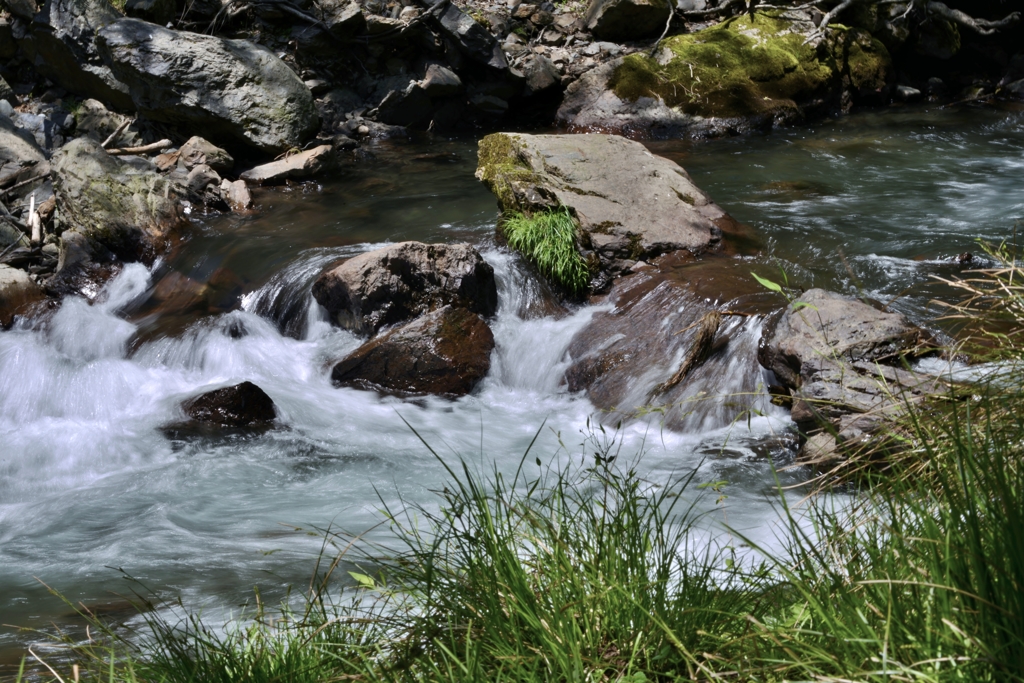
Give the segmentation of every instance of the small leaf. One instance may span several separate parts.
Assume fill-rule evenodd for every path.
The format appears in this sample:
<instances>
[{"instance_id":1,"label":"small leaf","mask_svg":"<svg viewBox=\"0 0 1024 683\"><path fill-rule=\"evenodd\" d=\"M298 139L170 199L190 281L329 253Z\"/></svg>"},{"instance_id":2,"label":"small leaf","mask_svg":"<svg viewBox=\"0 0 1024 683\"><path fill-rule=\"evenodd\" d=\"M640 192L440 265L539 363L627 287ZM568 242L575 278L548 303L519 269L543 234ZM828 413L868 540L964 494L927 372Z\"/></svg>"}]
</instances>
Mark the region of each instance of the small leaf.
<instances>
[{"instance_id":1,"label":"small leaf","mask_svg":"<svg viewBox=\"0 0 1024 683\"><path fill-rule=\"evenodd\" d=\"M763 286L773 292L782 293L782 287L776 283L761 277L755 273L751 272L752 276Z\"/></svg>"},{"instance_id":2,"label":"small leaf","mask_svg":"<svg viewBox=\"0 0 1024 683\"><path fill-rule=\"evenodd\" d=\"M371 577L367 575L350 571L349 574L361 587L371 589L375 588L375 580Z\"/></svg>"}]
</instances>

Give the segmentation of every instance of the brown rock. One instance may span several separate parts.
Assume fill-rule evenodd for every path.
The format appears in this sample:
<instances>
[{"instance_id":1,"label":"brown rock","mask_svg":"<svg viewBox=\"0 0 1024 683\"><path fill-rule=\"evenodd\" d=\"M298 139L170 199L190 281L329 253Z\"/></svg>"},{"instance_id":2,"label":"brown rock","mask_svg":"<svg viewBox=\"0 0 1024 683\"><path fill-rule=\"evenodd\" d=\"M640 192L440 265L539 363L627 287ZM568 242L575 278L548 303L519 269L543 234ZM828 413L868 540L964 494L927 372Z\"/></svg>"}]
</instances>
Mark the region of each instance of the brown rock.
<instances>
[{"instance_id":1,"label":"brown rock","mask_svg":"<svg viewBox=\"0 0 1024 683\"><path fill-rule=\"evenodd\" d=\"M408 324L393 330L365 344L333 368L332 380L336 385L383 389L389 392L459 396L469 393L490 369L490 353L494 347L493 334L485 322L476 314L459 307L446 306Z\"/></svg>"},{"instance_id":2,"label":"brown rock","mask_svg":"<svg viewBox=\"0 0 1024 683\"><path fill-rule=\"evenodd\" d=\"M241 180L231 181L224 179L221 185L221 192L225 200L233 211L238 212L243 212L253 207L253 201L249 190L244 181Z\"/></svg>"},{"instance_id":3,"label":"brown rock","mask_svg":"<svg viewBox=\"0 0 1024 683\"><path fill-rule=\"evenodd\" d=\"M334 161L332 145L322 145L310 150L289 156L285 158L255 167L241 174L240 178L249 184L262 185L278 183L288 179L309 177L332 166Z\"/></svg>"},{"instance_id":4,"label":"brown rock","mask_svg":"<svg viewBox=\"0 0 1024 683\"><path fill-rule=\"evenodd\" d=\"M32 281L26 272L0 263L0 327L6 328L11 325L15 316L25 313L34 303L44 300L46 296L42 289Z\"/></svg>"},{"instance_id":5,"label":"brown rock","mask_svg":"<svg viewBox=\"0 0 1024 683\"><path fill-rule=\"evenodd\" d=\"M668 0L592 0L583 19L587 28L600 40L625 41L656 37L661 33L672 10Z\"/></svg>"},{"instance_id":6,"label":"brown rock","mask_svg":"<svg viewBox=\"0 0 1024 683\"><path fill-rule=\"evenodd\" d=\"M186 169L190 170L197 166L205 164L218 173L224 173L230 171L234 165L234 159L229 153L198 136L192 136L179 150L179 159Z\"/></svg>"},{"instance_id":7,"label":"brown rock","mask_svg":"<svg viewBox=\"0 0 1024 683\"><path fill-rule=\"evenodd\" d=\"M357 256L323 273L314 283L312 292L317 301L326 308L337 324L363 334L373 334L383 326L395 324L449 304L463 307L485 316L493 315L497 306L497 295L493 269L474 248L464 244L447 245L403 242Z\"/></svg>"}]
</instances>

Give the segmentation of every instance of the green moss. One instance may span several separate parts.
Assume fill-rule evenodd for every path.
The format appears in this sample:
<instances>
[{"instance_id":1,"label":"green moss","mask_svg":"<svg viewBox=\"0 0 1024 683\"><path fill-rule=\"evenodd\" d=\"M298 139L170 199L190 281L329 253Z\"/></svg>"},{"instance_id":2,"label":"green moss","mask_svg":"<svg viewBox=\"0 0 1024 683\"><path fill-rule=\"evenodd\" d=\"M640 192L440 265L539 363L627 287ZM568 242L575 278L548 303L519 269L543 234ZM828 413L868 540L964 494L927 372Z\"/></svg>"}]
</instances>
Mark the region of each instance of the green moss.
<instances>
[{"instance_id":1,"label":"green moss","mask_svg":"<svg viewBox=\"0 0 1024 683\"><path fill-rule=\"evenodd\" d=\"M891 56L883 44L865 31L855 29L850 32L843 54L847 72L852 86L860 91L878 91L885 87L893 71Z\"/></svg>"},{"instance_id":2,"label":"green moss","mask_svg":"<svg viewBox=\"0 0 1024 683\"><path fill-rule=\"evenodd\" d=\"M528 164L521 159L510 136L503 133L495 133L485 137L478 143L478 167L476 175L496 196L502 211L521 211L515 191L515 185L527 183L534 178L535 174Z\"/></svg>"},{"instance_id":3,"label":"green moss","mask_svg":"<svg viewBox=\"0 0 1024 683\"><path fill-rule=\"evenodd\" d=\"M745 15L693 34L674 36L661 43L674 55L664 66L642 53L629 55L613 74L609 84L621 99L633 101L641 97L660 97L670 106L694 115L729 117L743 116L794 107L794 100L811 97L826 89L839 73L831 57L820 58L815 47L803 44L804 34L787 32L791 22L760 12L752 17Z\"/></svg>"},{"instance_id":4,"label":"green moss","mask_svg":"<svg viewBox=\"0 0 1024 683\"><path fill-rule=\"evenodd\" d=\"M544 276L574 295L586 290L589 280L589 268L577 249L577 223L566 207L556 210L536 212L530 217L518 212L503 218L501 228L510 246L524 254Z\"/></svg>"}]
</instances>

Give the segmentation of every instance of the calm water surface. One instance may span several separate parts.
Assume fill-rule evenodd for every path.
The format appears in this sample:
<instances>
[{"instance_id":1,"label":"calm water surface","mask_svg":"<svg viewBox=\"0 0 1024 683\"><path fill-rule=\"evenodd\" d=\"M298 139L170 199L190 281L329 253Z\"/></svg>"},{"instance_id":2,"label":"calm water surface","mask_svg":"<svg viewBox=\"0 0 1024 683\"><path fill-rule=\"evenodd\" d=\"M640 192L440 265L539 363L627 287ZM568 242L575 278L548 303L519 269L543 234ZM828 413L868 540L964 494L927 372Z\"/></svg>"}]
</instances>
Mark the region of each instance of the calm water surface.
<instances>
[{"instance_id":1,"label":"calm water surface","mask_svg":"<svg viewBox=\"0 0 1024 683\"><path fill-rule=\"evenodd\" d=\"M461 457L482 470L512 470L539 429L537 452L546 463L580 462L594 408L560 386L569 340L599 308L585 307L560 320L522 316L536 291L518 260L494 244L495 201L474 178L474 141L436 141L374 147L375 156L311 185L257 193L260 211L252 216L202 217L188 245L153 271L130 265L93 305L71 298L44 328L0 332L0 623L38 629L75 622L39 582L117 616L131 587L117 569L216 618L246 601L257 584L271 601L307 579L321 541L305 531L332 525L360 532L380 521L381 500L429 502L444 482L443 468L403 423L407 419L449 463ZM932 276L956 273L948 258L977 248L975 240L1007 238L1024 214L1024 114L1019 110L900 110L864 114L765 136L699 144L657 143L651 149L679 161L718 203L762 234L766 246L750 267L798 286L821 286L890 301L923 323L934 317ZM384 244L407 239L474 242L498 273L501 305L493 326L497 343L491 374L474 395L457 400L401 400L329 384L330 364L360 344L358 338L329 326L308 293L312 280L328 263ZM786 415L766 407L766 416L732 425L728 416L699 433L665 433L655 420L628 425L618 435L626 453L646 452L640 464L654 485L669 485L699 466L697 481L728 480L726 501L703 500L712 533L723 535L721 521L768 545L776 542L772 463L787 465L789 456L771 437L788 429ZM260 435L177 438L160 428L180 418L179 401L203 390L248 379L266 389L279 408L281 427ZM0 631L0 676L21 656L23 645L41 638L4 626ZM169 298L159 284L169 278L191 283L187 294ZM705 389L714 396L730 392L726 381Z\"/></svg>"}]
</instances>

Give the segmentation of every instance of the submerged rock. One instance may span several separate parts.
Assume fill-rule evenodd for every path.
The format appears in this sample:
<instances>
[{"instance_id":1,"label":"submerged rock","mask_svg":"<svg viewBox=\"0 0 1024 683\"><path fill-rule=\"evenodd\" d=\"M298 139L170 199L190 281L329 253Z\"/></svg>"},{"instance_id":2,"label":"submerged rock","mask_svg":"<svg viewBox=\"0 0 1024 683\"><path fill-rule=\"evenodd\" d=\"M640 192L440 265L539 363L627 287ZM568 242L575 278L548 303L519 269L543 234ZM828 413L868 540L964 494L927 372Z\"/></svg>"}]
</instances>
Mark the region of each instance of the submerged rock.
<instances>
[{"instance_id":1,"label":"submerged rock","mask_svg":"<svg viewBox=\"0 0 1024 683\"><path fill-rule=\"evenodd\" d=\"M383 326L398 323L449 304L486 316L494 315L497 307L497 293L493 269L473 247L463 244L426 244L418 242L403 242L357 256L321 274L313 285L312 292L318 303L326 308L336 323L361 334L374 334Z\"/></svg>"},{"instance_id":2,"label":"submerged rock","mask_svg":"<svg viewBox=\"0 0 1024 683\"><path fill-rule=\"evenodd\" d=\"M599 134L575 135L535 135L500 133L487 136L480 142L477 175L497 197L501 211L527 214L566 206L579 224L577 248L598 280L627 271L635 262L682 249L694 255L719 247L723 229L734 221L692 182L686 171L672 161L651 154L642 144L619 137Z\"/></svg>"},{"instance_id":3,"label":"submerged rock","mask_svg":"<svg viewBox=\"0 0 1024 683\"><path fill-rule=\"evenodd\" d=\"M368 342L335 366L332 372L332 381L339 386L354 386L407 394L431 394L449 396L460 396L469 393L488 372L494 340L491 330L479 315L461 307L445 306Z\"/></svg>"},{"instance_id":4,"label":"submerged rock","mask_svg":"<svg viewBox=\"0 0 1024 683\"><path fill-rule=\"evenodd\" d=\"M570 85L556 116L557 123L579 131L597 130L650 137L703 136L765 128L800 119L806 114L840 107L843 89L863 99L884 99L894 75L890 55L883 44L861 29L850 29L834 33L827 41L804 42L816 28L808 15L792 12L776 16L758 13L736 17L702 31L673 36L662 42L656 54L636 53L600 65Z\"/></svg>"},{"instance_id":5,"label":"submerged rock","mask_svg":"<svg viewBox=\"0 0 1024 683\"><path fill-rule=\"evenodd\" d=\"M186 222L178 201L176 188L149 163L140 159L129 161L111 156L96 142L87 138L79 138L66 145L54 159L54 189L62 228L68 235L67 245L62 245L61 264L68 265L69 258L64 252L71 250L71 234L83 237L92 245L110 251L119 261L150 261L165 250L173 233Z\"/></svg>"},{"instance_id":6,"label":"submerged rock","mask_svg":"<svg viewBox=\"0 0 1024 683\"><path fill-rule=\"evenodd\" d=\"M245 40L233 40L168 29L136 19L121 19L100 30L98 38L99 49L119 79L128 84L135 107L150 120L176 125L189 133L202 132L203 136L225 145L233 144L255 148L264 153L276 155L302 145L316 130L318 120L310 91L293 71L268 49Z\"/></svg>"},{"instance_id":7,"label":"submerged rock","mask_svg":"<svg viewBox=\"0 0 1024 683\"><path fill-rule=\"evenodd\" d=\"M277 417L276 408L271 398L259 387L251 382L247 381L240 384L207 392L184 402L181 409L197 424L235 428L264 427L270 425Z\"/></svg>"}]
</instances>

